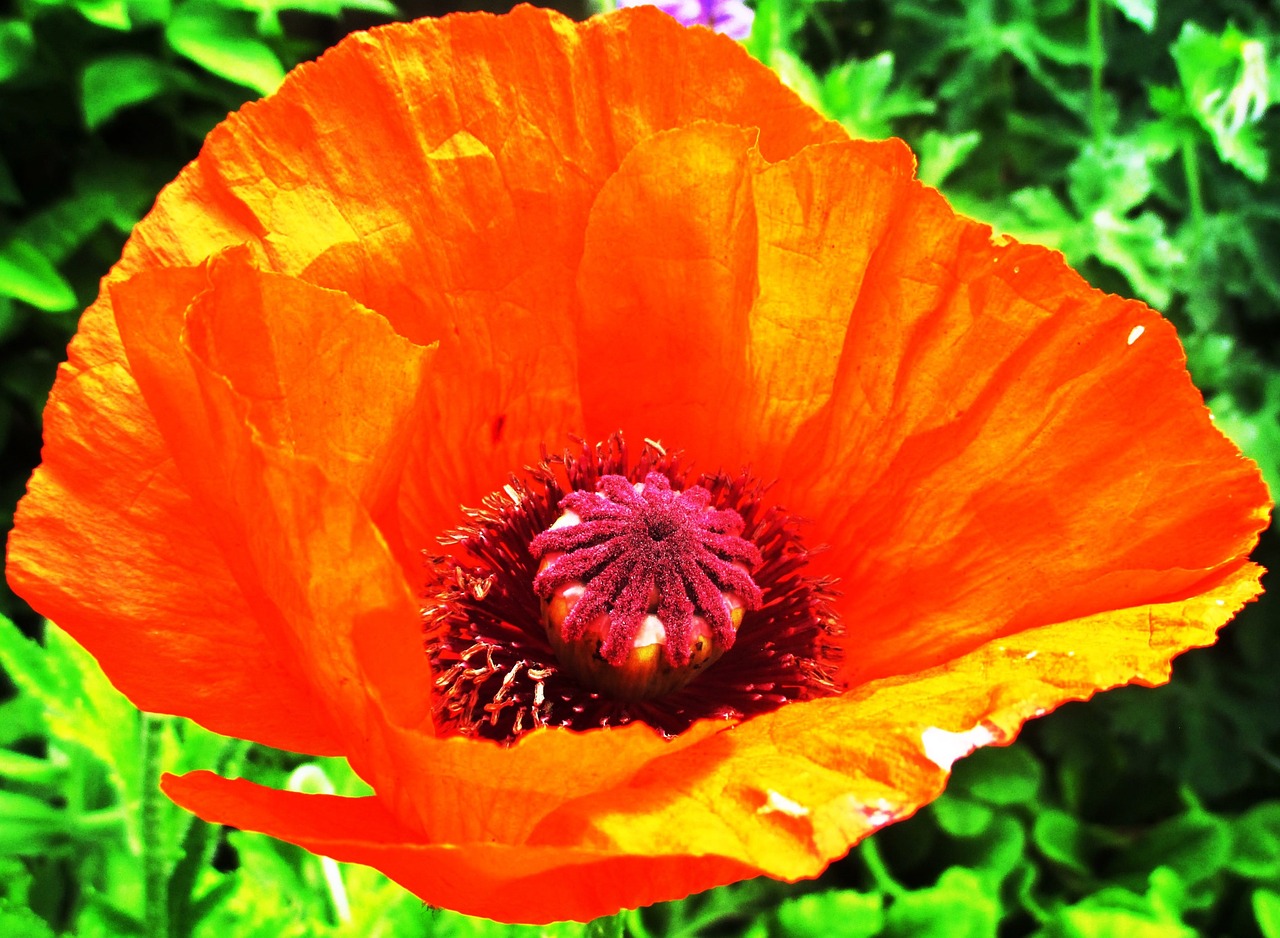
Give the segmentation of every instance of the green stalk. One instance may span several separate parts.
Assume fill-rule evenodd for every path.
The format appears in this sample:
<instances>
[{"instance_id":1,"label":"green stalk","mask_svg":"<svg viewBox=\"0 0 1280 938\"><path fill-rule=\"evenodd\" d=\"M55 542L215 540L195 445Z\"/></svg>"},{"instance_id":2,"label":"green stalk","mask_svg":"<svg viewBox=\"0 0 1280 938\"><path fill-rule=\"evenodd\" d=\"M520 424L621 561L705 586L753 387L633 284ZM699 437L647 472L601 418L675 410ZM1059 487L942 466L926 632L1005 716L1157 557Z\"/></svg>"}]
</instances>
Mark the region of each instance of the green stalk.
<instances>
[{"instance_id":1,"label":"green stalk","mask_svg":"<svg viewBox=\"0 0 1280 938\"><path fill-rule=\"evenodd\" d=\"M1193 236L1198 247L1200 242L1205 220L1205 213L1195 140L1188 135L1182 142L1181 151L1184 174L1188 193L1189 213L1191 217Z\"/></svg>"},{"instance_id":2,"label":"green stalk","mask_svg":"<svg viewBox=\"0 0 1280 938\"><path fill-rule=\"evenodd\" d=\"M870 873L877 889L886 895L897 896L904 894L907 890L894 878L880 853L874 837L869 837L860 844L860 854Z\"/></svg>"},{"instance_id":3,"label":"green stalk","mask_svg":"<svg viewBox=\"0 0 1280 938\"><path fill-rule=\"evenodd\" d=\"M1090 121L1095 146L1100 148L1104 142L1103 111L1103 73L1105 62L1105 50L1103 45L1101 0L1089 0L1088 9L1088 39L1090 55L1091 79L1090 86L1091 108Z\"/></svg>"},{"instance_id":4,"label":"green stalk","mask_svg":"<svg viewBox=\"0 0 1280 938\"><path fill-rule=\"evenodd\" d=\"M164 853L163 807L159 783L161 770L160 763L162 741L166 718L158 715L142 713L141 799L142 861L144 877L144 921L146 938L168 938L169 927L166 861Z\"/></svg>"}]
</instances>

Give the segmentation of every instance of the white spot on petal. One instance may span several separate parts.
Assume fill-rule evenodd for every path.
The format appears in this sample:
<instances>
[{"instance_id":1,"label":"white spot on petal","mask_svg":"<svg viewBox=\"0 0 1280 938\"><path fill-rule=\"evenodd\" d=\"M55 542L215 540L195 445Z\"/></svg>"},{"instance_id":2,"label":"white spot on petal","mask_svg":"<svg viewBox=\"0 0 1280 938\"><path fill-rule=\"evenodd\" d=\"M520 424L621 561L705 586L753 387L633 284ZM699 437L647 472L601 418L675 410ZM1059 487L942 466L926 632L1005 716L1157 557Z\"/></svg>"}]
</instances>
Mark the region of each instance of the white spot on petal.
<instances>
[{"instance_id":1,"label":"white spot on petal","mask_svg":"<svg viewBox=\"0 0 1280 938\"><path fill-rule=\"evenodd\" d=\"M982 746L995 742L995 736L984 724L978 724L970 730L958 733L931 726L922 732L922 742L926 757L943 769L948 771L955 761Z\"/></svg>"},{"instance_id":2,"label":"white spot on petal","mask_svg":"<svg viewBox=\"0 0 1280 938\"><path fill-rule=\"evenodd\" d=\"M1127 339L1127 345L1132 346L1142 335L1145 331L1145 327L1141 325L1136 325L1130 332Z\"/></svg>"},{"instance_id":3,"label":"white spot on petal","mask_svg":"<svg viewBox=\"0 0 1280 938\"><path fill-rule=\"evenodd\" d=\"M784 796L775 790L769 789L767 793L767 799L764 805L757 809L757 814L762 815L780 813L793 818L800 818L808 816L810 812L809 808Z\"/></svg>"},{"instance_id":4,"label":"white spot on petal","mask_svg":"<svg viewBox=\"0 0 1280 938\"><path fill-rule=\"evenodd\" d=\"M1029 652L1024 656L1026 660L1031 660L1035 658L1038 654L1038 650L1034 650Z\"/></svg>"},{"instance_id":5,"label":"white spot on petal","mask_svg":"<svg viewBox=\"0 0 1280 938\"><path fill-rule=\"evenodd\" d=\"M861 810L870 826L877 828L881 827L895 820L896 816L893 810L893 806L886 799L882 798L877 800L876 806L864 805Z\"/></svg>"}]
</instances>

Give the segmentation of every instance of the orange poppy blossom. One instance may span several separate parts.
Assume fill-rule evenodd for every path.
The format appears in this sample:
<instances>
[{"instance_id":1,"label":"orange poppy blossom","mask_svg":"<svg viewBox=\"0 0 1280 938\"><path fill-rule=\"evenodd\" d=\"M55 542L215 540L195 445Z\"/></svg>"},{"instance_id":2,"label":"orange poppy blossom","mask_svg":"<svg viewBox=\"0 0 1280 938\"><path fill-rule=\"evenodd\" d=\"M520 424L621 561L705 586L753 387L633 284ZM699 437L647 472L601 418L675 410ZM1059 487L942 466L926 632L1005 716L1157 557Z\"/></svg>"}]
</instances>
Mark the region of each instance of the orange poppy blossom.
<instances>
[{"instance_id":1,"label":"orange poppy blossom","mask_svg":"<svg viewBox=\"0 0 1280 938\"><path fill-rule=\"evenodd\" d=\"M641 6L581 23L525 6L506 16L457 15L356 34L220 125L136 230L81 323L46 409L44 458L19 509L7 566L12 587L94 653L113 682L145 710L182 715L223 733L302 753L345 756L375 794L351 798L282 791L201 771L163 780L169 797L201 816L379 869L432 904L505 921L583 920L761 874L788 880L814 877L861 839L939 796L954 760L978 745L1009 743L1025 720L1109 686L1165 682L1174 655L1203 644L1259 591L1260 568L1246 560L1270 508L1260 473L1217 430L1189 378L1173 327L1144 304L1094 291L1053 251L993 237L913 178L914 158L900 141L858 142L803 104L732 41Z\"/></svg>"}]
</instances>

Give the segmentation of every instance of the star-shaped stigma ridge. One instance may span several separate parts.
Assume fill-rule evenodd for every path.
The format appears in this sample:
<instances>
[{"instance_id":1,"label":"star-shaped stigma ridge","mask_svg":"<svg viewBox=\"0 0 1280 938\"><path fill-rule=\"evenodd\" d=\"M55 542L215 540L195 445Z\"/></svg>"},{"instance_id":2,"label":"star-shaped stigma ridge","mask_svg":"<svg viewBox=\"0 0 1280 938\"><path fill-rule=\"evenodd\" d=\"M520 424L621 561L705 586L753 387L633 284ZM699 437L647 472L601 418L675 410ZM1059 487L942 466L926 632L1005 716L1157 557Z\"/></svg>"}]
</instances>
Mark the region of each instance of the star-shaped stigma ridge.
<instances>
[{"instance_id":1,"label":"star-shaped stigma ridge","mask_svg":"<svg viewBox=\"0 0 1280 938\"><path fill-rule=\"evenodd\" d=\"M665 633L665 654L675 666L689 662L694 638L694 616L704 618L716 643L727 650L736 638L727 594L733 594L747 611L760 608L762 594L750 574L762 564L761 552L741 535L745 523L736 511L710 508L711 492L697 485L675 492L665 475L650 472L640 486L619 475L600 476L596 492L578 490L568 493L560 502L561 520L534 538L529 546L534 558L549 558L534 580L534 590L545 600L565 584L583 583L584 591L562 624L566 640L577 640L601 614L610 617L598 654L614 666L625 663L647 615L656 613Z\"/></svg>"}]
</instances>

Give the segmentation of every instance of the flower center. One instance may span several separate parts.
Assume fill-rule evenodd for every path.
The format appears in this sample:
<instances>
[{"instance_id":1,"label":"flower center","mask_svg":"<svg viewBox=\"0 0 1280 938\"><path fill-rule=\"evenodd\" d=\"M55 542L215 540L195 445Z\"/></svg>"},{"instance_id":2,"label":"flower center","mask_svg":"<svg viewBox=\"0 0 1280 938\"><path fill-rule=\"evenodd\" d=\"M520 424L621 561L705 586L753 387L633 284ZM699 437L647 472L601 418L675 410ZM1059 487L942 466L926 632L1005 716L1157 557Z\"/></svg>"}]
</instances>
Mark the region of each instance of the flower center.
<instances>
[{"instance_id":1,"label":"flower center","mask_svg":"<svg viewBox=\"0 0 1280 938\"><path fill-rule=\"evenodd\" d=\"M763 562L758 548L740 536L745 523L735 510L710 508L711 492L698 485L676 492L666 476L651 471L640 484L615 474L600 477L596 491L572 491L562 499L558 521L531 541L530 552L542 561L532 587L543 600L548 636L562 665L581 682L624 700L640 700L664 695L683 686L732 646L745 611L760 608L761 592L749 573Z\"/></svg>"},{"instance_id":2,"label":"flower center","mask_svg":"<svg viewBox=\"0 0 1280 938\"><path fill-rule=\"evenodd\" d=\"M643 721L665 735L677 735L699 719L747 719L790 702L837 693L843 629L830 606L832 583L804 573L807 556L794 518L764 501L766 489L745 473L691 475L676 455L649 441L636 456L619 434L602 444L543 458L475 507L461 511L461 527L441 537L445 553L424 552L423 617L426 650L433 667L433 714L441 730L508 743L541 726L586 730Z\"/></svg>"}]
</instances>

